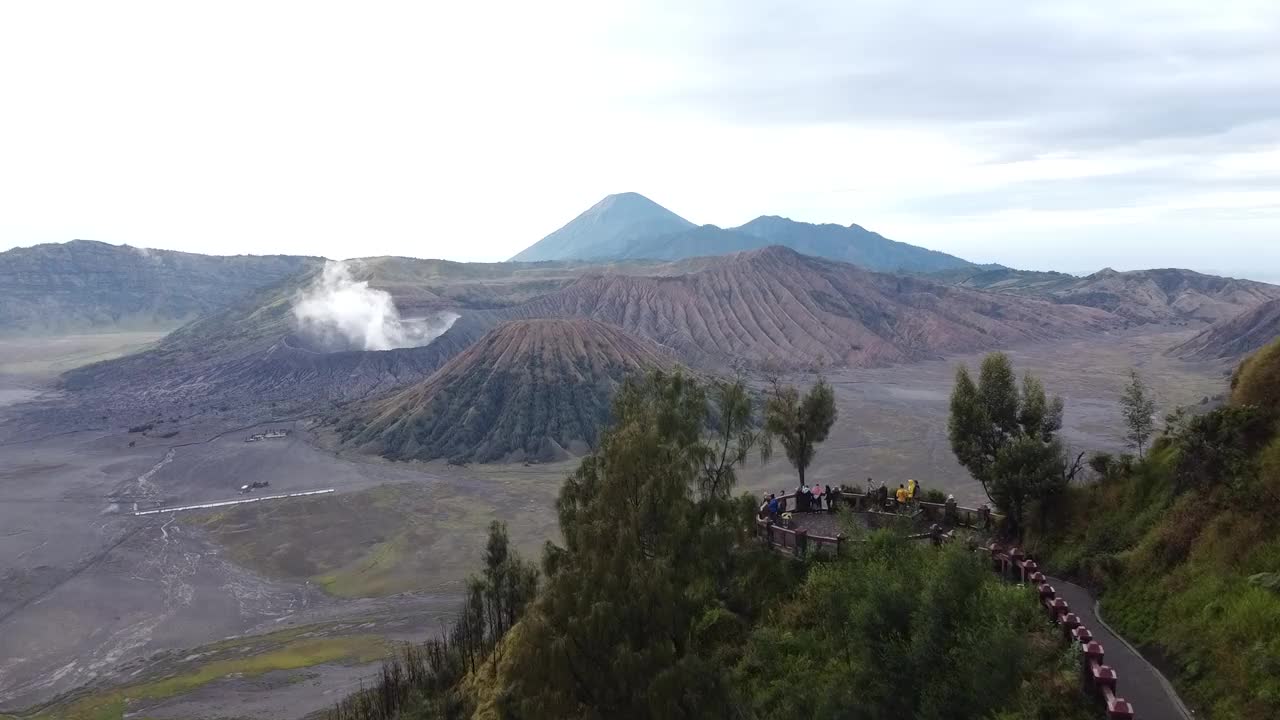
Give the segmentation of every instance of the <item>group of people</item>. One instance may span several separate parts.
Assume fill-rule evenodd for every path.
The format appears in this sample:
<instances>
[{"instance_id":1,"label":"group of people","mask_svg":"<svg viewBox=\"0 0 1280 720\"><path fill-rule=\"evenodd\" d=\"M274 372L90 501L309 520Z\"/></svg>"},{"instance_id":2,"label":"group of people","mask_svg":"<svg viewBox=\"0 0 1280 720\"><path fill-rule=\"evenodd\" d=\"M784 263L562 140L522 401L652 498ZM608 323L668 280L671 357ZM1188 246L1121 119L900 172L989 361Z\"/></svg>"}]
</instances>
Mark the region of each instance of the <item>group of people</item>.
<instances>
[{"instance_id":1,"label":"group of people","mask_svg":"<svg viewBox=\"0 0 1280 720\"><path fill-rule=\"evenodd\" d=\"M835 512L840 490L829 485L822 485L816 484L812 486L802 485L794 495L795 503L794 512ZM767 516L777 522L785 516L790 515L785 506L785 498L780 499L776 494L770 493L765 499L760 508L761 516Z\"/></svg>"},{"instance_id":2,"label":"group of people","mask_svg":"<svg viewBox=\"0 0 1280 720\"><path fill-rule=\"evenodd\" d=\"M882 482L878 487L873 489L873 479L867 478L867 495L875 498L877 507L887 510L901 510L912 505L923 497L923 488L915 479L910 479L904 484L900 484L891 497L890 492L886 484Z\"/></svg>"},{"instance_id":3,"label":"group of people","mask_svg":"<svg viewBox=\"0 0 1280 720\"><path fill-rule=\"evenodd\" d=\"M850 488L816 484L812 486L802 485L794 495L794 507L788 510L786 500L773 493L766 494L759 509L760 518L768 518L777 524L789 527L793 512L835 512L838 502L845 493L852 493L851 500L858 497L858 493ZM924 497L923 486L912 478L891 493L888 486L882 481L877 487L871 478L867 478L866 497L879 509L890 512L904 512L913 510ZM961 522L958 505L954 494L949 494L943 503L944 522L954 525ZM978 508L976 520L966 519L966 523L976 523L976 527L988 529L992 526L991 509L984 503Z\"/></svg>"}]
</instances>

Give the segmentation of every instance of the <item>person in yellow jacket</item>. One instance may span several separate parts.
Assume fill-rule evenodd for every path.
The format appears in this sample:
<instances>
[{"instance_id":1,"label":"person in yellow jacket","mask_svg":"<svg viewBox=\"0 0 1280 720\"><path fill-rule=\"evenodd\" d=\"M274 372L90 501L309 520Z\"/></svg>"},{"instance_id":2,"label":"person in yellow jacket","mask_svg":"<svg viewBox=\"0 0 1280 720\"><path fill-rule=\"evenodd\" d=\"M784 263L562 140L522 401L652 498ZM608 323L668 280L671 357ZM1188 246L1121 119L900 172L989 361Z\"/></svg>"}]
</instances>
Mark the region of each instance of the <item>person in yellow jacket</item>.
<instances>
[{"instance_id":1,"label":"person in yellow jacket","mask_svg":"<svg viewBox=\"0 0 1280 720\"><path fill-rule=\"evenodd\" d=\"M907 499L909 502L916 500L917 482L913 479L909 479L907 485Z\"/></svg>"},{"instance_id":2,"label":"person in yellow jacket","mask_svg":"<svg viewBox=\"0 0 1280 720\"><path fill-rule=\"evenodd\" d=\"M900 506L904 506L907 502L907 491L904 486L900 484L900 485L896 492L896 496L897 502Z\"/></svg>"}]
</instances>

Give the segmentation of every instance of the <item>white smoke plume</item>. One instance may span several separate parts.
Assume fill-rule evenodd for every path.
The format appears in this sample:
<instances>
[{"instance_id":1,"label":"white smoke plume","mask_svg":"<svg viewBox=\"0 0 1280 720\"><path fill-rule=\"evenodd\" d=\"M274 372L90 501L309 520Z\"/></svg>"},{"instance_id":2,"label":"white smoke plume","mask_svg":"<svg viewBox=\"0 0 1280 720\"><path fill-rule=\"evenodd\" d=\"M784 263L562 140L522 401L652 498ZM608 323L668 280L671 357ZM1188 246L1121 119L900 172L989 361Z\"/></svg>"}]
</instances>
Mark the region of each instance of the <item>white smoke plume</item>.
<instances>
[{"instance_id":1,"label":"white smoke plume","mask_svg":"<svg viewBox=\"0 0 1280 720\"><path fill-rule=\"evenodd\" d=\"M385 291L370 288L367 281L354 281L347 263L327 261L320 277L310 286L295 296L293 310L299 334L326 350L385 350L426 345L449 329L460 316L454 312L440 312L431 317L402 319L390 294Z\"/></svg>"}]
</instances>

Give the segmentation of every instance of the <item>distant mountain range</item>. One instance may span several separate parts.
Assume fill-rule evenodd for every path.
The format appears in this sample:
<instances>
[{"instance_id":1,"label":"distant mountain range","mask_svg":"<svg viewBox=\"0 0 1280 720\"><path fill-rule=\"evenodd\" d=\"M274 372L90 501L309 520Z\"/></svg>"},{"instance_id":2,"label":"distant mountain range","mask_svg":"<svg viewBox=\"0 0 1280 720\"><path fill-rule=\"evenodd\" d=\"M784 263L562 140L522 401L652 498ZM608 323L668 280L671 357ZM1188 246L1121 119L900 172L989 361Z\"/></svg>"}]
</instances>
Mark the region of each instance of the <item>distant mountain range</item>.
<instances>
[{"instance_id":1,"label":"distant mountain range","mask_svg":"<svg viewBox=\"0 0 1280 720\"><path fill-rule=\"evenodd\" d=\"M875 271L930 272L963 268L978 268L975 264L951 255L891 240L856 225L812 224L775 216L761 216L739 227L723 229L713 225L698 226L637 193L625 193L608 196L553 233L511 258L515 261L655 259L668 260L726 254L778 245L809 255L847 262Z\"/></svg>"},{"instance_id":2,"label":"distant mountain range","mask_svg":"<svg viewBox=\"0 0 1280 720\"><path fill-rule=\"evenodd\" d=\"M1254 281L1207 275L1184 269L1158 269L1123 272L1107 269L1082 277L1062 273L1026 271L999 268L980 270L955 270L932 274L929 278L968 288L1041 297L1058 302L1082 305L1103 309L1132 321L1144 323L1189 321L1217 322L1228 319L1270 300L1280 298L1280 286Z\"/></svg>"},{"instance_id":3,"label":"distant mountain range","mask_svg":"<svg viewBox=\"0 0 1280 720\"><path fill-rule=\"evenodd\" d=\"M59 244L46 244L0 252L0 335L52 334L103 329L170 329L221 308L256 290L318 265L321 259L295 256L214 256L112 245L101 242L78 240Z\"/></svg>"}]
</instances>

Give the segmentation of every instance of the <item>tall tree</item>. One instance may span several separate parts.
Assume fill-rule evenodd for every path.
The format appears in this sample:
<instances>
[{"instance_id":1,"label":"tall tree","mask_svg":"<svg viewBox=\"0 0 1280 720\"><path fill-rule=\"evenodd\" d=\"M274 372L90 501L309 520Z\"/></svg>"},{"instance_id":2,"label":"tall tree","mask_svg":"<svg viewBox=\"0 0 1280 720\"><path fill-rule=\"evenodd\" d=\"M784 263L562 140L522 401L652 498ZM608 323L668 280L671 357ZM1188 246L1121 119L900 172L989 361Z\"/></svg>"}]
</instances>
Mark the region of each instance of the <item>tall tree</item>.
<instances>
[{"instance_id":1,"label":"tall tree","mask_svg":"<svg viewBox=\"0 0 1280 720\"><path fill-rule=\"evenodd\" d=\"M564 546L548 545L544 567L547 577L543 592L522 620L518 639L509 650L513 671L501 701L505 716L527 718L716 717L732 703L725 663L715 658L714 640L722 626L735 624L737 602L730 558L745 552L768 553L746 538L738 501L730 500L734 467L748 452L750 415L744 387L709 390L690 377L659 372L624 385L614 402L614 424L604 435L598 451L585 459L563 487L557 503Z\"/></svg>"},{"instance_id":2,"label":"tall tree","mask_svg":"<svg viewBox=\"0 0 1280 720\"><path fill-rule=\"evenodd\" d=\"M816 453L816 445L826 439L837 416L833 389L820 376L818 380L803 397L795 386L785 385L775 378L765 406L764 441L761 447L763 457L767 459L771 455L774 440L782 445L788 461L796 468L799 478L798 487L805 485L805 473Z\"/></svg>"},{"instance_id":3,"label":"tall tree","mask_svg":"<svg viewBox=\"0 0 1280 720\"><path fill-rule=\"evenodd\" d=\"M1081 467L1081 457L1069 464L1057 433L1061 429L1064 405L1060 397L1048 398L1042 383L1030 373L1025 374L1020 389L1010 359L1002 353L993 353L984 358L978 383L974 383L967 368L962 365L957 371L956 384L952 394L949 433L952 448L957 458L982 485L988 497L1011 521L1016 531L1021 531L1027 506L1034 501L1045 502L1059 493Z\"/></svg>"},{"instance_id":4,"label":"tall tree","mask_svg":"<svg viewBox=\"0 0 1280 720\"><path fill-rule=\"evenodd\" d=\"M1126 439L1137 450L1139 457L1143 456L1147 442L1154 431L1154 421L1155 403L1148 388L1136 369L1130 369L1130 381L1121 397L1121 404L1127 430Z\"/></svg>"}]
</instances>

